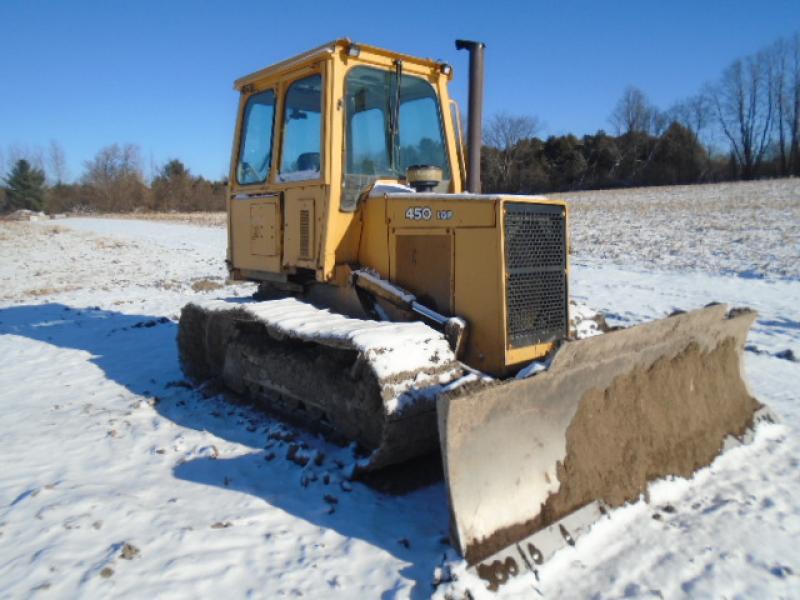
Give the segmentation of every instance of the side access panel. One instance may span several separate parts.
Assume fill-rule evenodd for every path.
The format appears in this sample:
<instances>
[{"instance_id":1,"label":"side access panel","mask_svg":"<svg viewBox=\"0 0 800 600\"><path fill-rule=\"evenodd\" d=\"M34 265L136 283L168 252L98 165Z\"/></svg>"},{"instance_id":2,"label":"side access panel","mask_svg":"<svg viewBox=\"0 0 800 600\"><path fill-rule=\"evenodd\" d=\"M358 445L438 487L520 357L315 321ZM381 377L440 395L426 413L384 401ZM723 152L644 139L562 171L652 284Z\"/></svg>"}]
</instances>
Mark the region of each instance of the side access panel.
<instances>
[{"instance_id":1,"label":"side access panel","mask_svg":"<svg viewBox=\"0 0 800 600\"><path fill-rule=\"evenodd\" d=\"M284 234L283 257L283 266L288 267L299 267L313 269L318 269L318 262L321 228L323 213L323 190L319 185L287 189L284 193L285 198L283 220Z\"/></svg>"},{"instance_id":2,"label":"side access panel","mask_svg":"<svg viewBox=\"0 0 800 600\"><path fill-rule=\"evenodd\" d=\"M280 224L281 220L280 199L278 194L253 198L232 199L230 212L231 224L231 241L233 266L238 269L273 272L280 272L281 238Z\"/></svg>"},{"instance_id":3,"label":"side access panel","mask_svg":"<svg viewBox=\"0 0 800 600\"><path fill-rule=\"evenodd\" d=\"M415 293L423 303L429 304L432 308L446 314L452 314L453 278L453 235L445 230L398 230L393 231L394 256L392 261L391 280L402 287Z\"/></svg>"},{"instance_id":4,"label":"side access panel","mask_svg":"<svg viewBox=\"0 0 800 600\"><path fill-rule=\"evenodd\" d=\"M256 204L251 206L250 215L251 224L250 251L254 256L261 256L268 257L278 255L277 232L277 206L271 203L265 204Z\"/></svg>"}]
</instances>

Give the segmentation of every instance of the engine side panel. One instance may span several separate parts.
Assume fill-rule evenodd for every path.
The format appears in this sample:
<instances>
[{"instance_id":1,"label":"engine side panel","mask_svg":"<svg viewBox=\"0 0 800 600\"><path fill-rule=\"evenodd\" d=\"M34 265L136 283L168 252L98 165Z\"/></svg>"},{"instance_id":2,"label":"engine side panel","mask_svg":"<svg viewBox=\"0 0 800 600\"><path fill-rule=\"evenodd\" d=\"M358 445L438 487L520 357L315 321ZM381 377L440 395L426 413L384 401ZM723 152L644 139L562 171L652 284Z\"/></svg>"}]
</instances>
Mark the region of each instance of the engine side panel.
<instances>
[{"instance_id":1,"label":"engine side panel","mask_svg":"<svg viewBox=\"0 0 800 600\"><path fill-rule=\"evenodd\" d=\"M453 314L453 234L440 230L429 231L425 230L395 230L395 261L391 276L393 282L406 289L417 288L421 290L418 295L419 300L424 304L443 314Z\"/></svg>"},{"instance_id":2,"label":"engine side panel","mask_svg":"<svg viewBox=\"0 0 800 600\"><path fill-rule=\"evenodd\" d=\"M565 337L567 317L566 279L566 209L562 201L528 197L424 194L402 193L371 197L363 204L364 218L358 262L417 296L418 300L445 314L464 318L469 325L464 360L475 368L497 375L506 375L523 364L546 355L556 341ZM524 212L525 227L516 226L506 240L507 212L517 213ZM518 271L521 264L526 284L533 284L534 295L528 289L510 286L519 273L507 267L511 258ZM534 336L510 338L518 330L507 325L519 323L525 326L524 333L533 332ZM558 290L538 272L542 270L545 276L559 278ZM564 325L563 330L549 326L553 319ZM541 266L537 257L545 251L548 259ZM514 300L512 307L517 313L509 314L509 300ZM540 331L541 320L548 326L546 331ZM559 302L549 302L552 295L559 297ZM532 264L535 272L527 272Z\"/></svg>"}]
</instances>

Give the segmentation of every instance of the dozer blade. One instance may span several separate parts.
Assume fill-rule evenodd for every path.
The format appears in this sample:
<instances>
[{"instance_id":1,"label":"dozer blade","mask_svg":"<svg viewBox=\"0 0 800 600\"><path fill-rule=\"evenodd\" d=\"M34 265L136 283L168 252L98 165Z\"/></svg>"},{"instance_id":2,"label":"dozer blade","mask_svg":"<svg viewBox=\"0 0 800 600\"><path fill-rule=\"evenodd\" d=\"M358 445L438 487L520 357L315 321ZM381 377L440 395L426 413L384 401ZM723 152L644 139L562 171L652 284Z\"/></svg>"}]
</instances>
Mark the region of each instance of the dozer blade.
<instances>
[{"instance_id":1,"label":"dozer blade","mask_svg":"<svg viewBox=\"0 0 800 600\"><path fill-rule=\"evenodd\" d=\"M468 562L493 590L513 574L534 568L561 546L574 543L574 538L608 508L638 499L650 481L670 475L688 477L699 468L712 462L733 438L741 438L759 418L761 406L751 395L742 375L742 351L748 330L757 315L748 309L729 312L724 305L713 306L560 346L548 370L532 377L441 396L437 401L440 441L451 507L454 542Z\"/></svg>"}]
</instances>

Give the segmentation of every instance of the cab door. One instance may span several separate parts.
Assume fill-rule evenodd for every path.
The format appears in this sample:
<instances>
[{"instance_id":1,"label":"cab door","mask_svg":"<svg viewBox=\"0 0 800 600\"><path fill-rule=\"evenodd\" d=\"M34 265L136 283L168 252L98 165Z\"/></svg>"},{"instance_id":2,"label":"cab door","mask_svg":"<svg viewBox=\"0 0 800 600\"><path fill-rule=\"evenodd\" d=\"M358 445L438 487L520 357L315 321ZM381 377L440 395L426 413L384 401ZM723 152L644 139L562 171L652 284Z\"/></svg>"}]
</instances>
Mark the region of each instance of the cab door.
<instances>
[{"instance_id":1,"label":"cab door","mask_svg":"<svg viewBox=\"0 0 800 600\"><path fill-rule=\"evenodd\" d=\"M281 216L280 195L265 189L272 168L274 128L276 113L276 90L266 89L251 94L244 102L235 175L238 193L230 199L230 258L235 268L247 272L279 272L281 268Z\"/></svg>"},{"instance_id":2,"label":"cab door","mask_svg":"<svg viewBox=\"0 0 800 600\"><path fill-rule=\"evenodd\" d=\"M282 214L284 238L282 248L282 264L285 269L296 267L317 269L319 264L321 232L326 189L323 178L324 100L322 72L297 77L285 85L282 111L280 160L277 166L276 182L283 190L283 210Z\"/></svg>"}]
</instances>

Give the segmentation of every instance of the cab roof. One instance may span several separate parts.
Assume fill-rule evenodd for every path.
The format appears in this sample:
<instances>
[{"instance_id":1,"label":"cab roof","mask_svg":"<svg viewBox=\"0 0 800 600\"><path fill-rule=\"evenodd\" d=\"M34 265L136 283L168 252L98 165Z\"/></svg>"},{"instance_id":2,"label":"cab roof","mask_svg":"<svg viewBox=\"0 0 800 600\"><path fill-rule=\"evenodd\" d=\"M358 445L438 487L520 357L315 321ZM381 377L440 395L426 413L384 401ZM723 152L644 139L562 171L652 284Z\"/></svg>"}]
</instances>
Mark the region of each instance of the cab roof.
<instances>
[{"instance_id":1,"label":"cab roof","mask_svg":"<svg viewBox=\"0 0 800 600\"><path fill-rule=\"evenodd\" d=\"M413 56L388 50L374 46L353 42L348 38L340 38L310 50L239 78L234 83L234 89L241 91L243 87L263 79L279 75L305 63L326 59L334 54L339 50L343 50L352 45L356 45L363 52L399 59L403 61L434 69L440 68L445 63L441 61Z\"/></svg>"}]
</instances>

